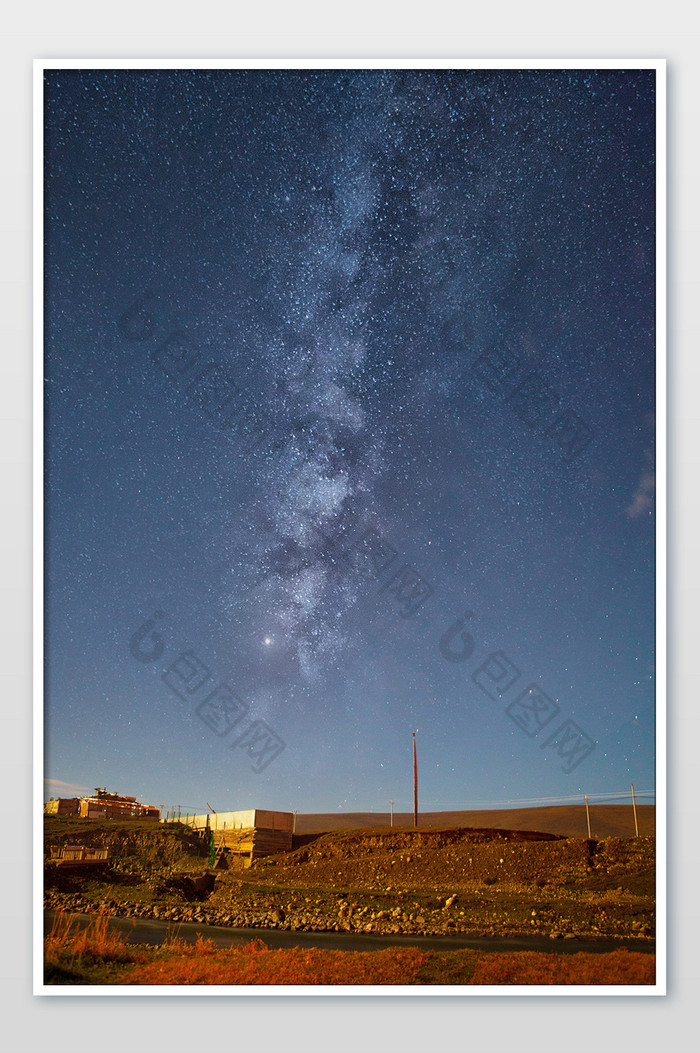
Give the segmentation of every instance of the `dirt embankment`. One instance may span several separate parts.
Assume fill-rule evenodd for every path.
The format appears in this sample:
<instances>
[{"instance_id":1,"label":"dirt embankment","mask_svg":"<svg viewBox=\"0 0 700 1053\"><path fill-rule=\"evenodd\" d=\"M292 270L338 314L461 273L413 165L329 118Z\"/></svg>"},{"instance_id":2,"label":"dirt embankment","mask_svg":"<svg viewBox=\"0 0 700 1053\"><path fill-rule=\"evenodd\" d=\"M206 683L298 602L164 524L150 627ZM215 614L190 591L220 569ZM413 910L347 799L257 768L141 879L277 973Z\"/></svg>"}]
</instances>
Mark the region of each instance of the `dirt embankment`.
<instances>
[{"instance_id":1,"label":"dirt embankment","mask_svg":"<svg viewBox=\"0 0 700 1053\"><path fill-rule=\"evenodd\" d=\"M372 888L410 886L438 891L447 885L455 888L476 883L488 885L504 884L543 887L548 884L589 886L604 883L616 888L610 878L615 875L642 893L653 894L654 855L652 838L631 839L609 838L602 841L566 838L526 831L480 830L459 829L414 831L329 833L321 836L293 852L256 861L256 870L304 883L356 884Z\"/></svg>"},{"instance_id":2,"label":"dirt embankment","mask_svg":"<svg viewBox=\"0 0 700 1053\"><path fill-rule=\"evenodd\" d=\"M457 933L500 936L535 934L563 938L599 936L635 936L647 940L654 932L654 843L652 838L564 838L536 832L490 829L414 829L335 831L318 836L298 834L296 850L256 861L248 870L232 859L229 870L216 870L214 880L195 890L189 878L205 872L208 857L204 843L187 831L172 827L149 831L90 830L90 838L112 837L121 854L105 874L62 873L47 879L46 907L90 912L104 905L116 914L245 927L268 927L292 930L438 934ZM68 843L81 843L73 830Z\"/></svg>"}]
</instances>

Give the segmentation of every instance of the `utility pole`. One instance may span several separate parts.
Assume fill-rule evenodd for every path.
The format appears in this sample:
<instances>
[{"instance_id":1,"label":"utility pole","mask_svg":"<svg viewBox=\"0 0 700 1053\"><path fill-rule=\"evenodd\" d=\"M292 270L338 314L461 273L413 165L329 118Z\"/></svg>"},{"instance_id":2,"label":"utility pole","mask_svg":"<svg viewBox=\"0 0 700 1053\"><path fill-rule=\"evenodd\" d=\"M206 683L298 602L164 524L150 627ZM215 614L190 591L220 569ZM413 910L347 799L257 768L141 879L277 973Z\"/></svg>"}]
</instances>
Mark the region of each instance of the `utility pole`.
<instances>
[{"instance_id":1,"label":"utility pole","mask_svg":"<svg viewBox=\"0 0 700 1053\"><path fill-rule=\"evenodd\" d=\"M585 796L586 813L587 819L588 835L588 839L591 840L590 818L589 814L588 797L586 794Z\"/></svg>"},{"instance_id":2,"label":"utility pole","mask_svg":"<svg viewBox=\"0 0 700 1053\"><path fill-rule=\"evenodd\" d=\"M417 762L415 736L416 734L415 730L412 734L413 742L413 759L414 781L414 827L418 827L418 793L417 770Z\"/></svg>"},{"instance_id":3,"label":"utility pole","mask_svg":"<svg viewBox=\"0 0 700 1053\"><path fill-rule=\"evenodd\" d=\"M392 799L390 802L390 827L393 828L393 806L394 802Z\"/></svg>"},{"instance_id":4,"label":"utility pole","mask_svg":"<svg viewBox=\"0 0 700 1053\"><path fill-rule=\"evenodd\" d=\"M639 836L635 797L633 784L631 785L632 793L632 799L633 809L635 828L635 836Z\"/></svg>"}]
</instances>

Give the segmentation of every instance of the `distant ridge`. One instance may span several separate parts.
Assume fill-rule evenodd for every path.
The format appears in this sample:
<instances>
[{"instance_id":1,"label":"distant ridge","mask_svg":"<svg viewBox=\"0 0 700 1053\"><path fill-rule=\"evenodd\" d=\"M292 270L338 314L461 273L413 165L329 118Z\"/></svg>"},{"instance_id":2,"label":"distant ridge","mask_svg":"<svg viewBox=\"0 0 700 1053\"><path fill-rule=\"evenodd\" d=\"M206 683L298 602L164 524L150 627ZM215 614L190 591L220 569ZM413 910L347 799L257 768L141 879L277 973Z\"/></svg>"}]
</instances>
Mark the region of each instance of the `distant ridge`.
<instances>
[{"instance_id":1,"label":"distant ridge","mask_svg":"<svg viewBox=\"0 0 700 1053\"><path fill-rule=\"evenodd\" d=\"M419 827L461 827L524 830L584 838L588 837L585 805L572 805L465 811L419 812ZM336 813L296 814L296 833L314 833L324 831L367 828L387 828L390 824L390 813ZM591 838L599 840L610 836L630 837L635 835L633 811L631 804L590 804ZM655 836L655 805L638 805L637 814L640 836ZM413 827L413 813L394 812L394 827Z\"/></svg>"}]
</instances>

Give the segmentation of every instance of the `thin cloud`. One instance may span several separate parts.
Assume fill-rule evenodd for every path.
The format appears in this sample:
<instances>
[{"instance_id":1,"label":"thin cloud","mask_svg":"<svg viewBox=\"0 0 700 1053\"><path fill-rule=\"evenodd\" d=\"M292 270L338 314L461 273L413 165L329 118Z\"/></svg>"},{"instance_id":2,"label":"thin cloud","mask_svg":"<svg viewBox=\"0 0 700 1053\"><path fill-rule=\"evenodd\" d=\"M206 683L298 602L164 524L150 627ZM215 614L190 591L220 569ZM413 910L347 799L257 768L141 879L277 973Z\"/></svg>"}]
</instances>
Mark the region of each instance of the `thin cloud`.
<instances>
[{"instance_id":1,"label":"thin cloud","mask_svg":"<svg viewBox=\"0 0 700 1053\"><path fill-rule=\"evenodd\" d=\"M645 471L642 475L631 504L627 507L626 512L627 516L631 518L635 518L651 510L654 505L655 477L654 473Z\"/></svg>"},{"instance_id":2,"label":"thin cloud","mask_svg":"<svg viewBox=\"0 0 700 1053\"><path fill-rule=\"evenodd\" d=\"M55 779L44 778L44 785L45 793L51 796L80 796L86 793L92 793L92 788Z\"/></svg>"}]
</instances>

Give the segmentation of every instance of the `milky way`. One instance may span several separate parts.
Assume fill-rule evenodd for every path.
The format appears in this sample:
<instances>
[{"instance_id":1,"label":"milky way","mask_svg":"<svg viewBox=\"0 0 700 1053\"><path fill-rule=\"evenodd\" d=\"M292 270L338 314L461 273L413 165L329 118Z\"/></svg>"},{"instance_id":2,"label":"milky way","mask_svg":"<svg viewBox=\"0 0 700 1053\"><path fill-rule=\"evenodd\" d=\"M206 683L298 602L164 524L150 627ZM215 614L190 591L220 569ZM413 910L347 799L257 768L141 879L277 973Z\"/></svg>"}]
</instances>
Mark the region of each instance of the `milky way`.
<instances>
[{"instance_id":1,"label":"milky way","mask_svg":"<svg viewBox=\"0 0 700 1053\"><path fill-rule=\"evenodd\" d=\"M556 725L572 721L592 746L586 758L588 784L601 792L653 781L654 511L654 74L649 70L58 71L47 73L47 418L48 730L52 774L162 795L199 797L203 777L218 779L220 792L283 801L397 799L411 728L421 727L429 796L438 805L540 792L566 794L581 781L539 747ZM131 662L124 640L157 609L171 654L188 647L286 742L284 752L259 776L211 759L221 746L187 706ZM546 733L508 705L533 684L551 701ZM519 671L512 695L484 689L488 655L499 652ZM468 620L475 648L461 665L445 654L444 633ZM145 734L152 763L148 776L140 759ZM185 773L182 789L173 784L173 765Z\"/></svg>"}]
</instances>

